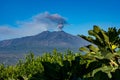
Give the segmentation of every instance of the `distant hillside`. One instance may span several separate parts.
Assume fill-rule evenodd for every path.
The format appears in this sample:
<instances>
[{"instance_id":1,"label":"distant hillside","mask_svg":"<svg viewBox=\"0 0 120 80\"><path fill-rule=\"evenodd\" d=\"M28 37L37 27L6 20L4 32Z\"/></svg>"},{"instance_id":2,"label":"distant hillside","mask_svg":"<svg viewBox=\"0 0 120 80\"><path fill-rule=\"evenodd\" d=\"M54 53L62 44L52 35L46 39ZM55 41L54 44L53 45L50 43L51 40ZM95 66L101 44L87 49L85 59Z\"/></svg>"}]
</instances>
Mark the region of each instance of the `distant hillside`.
<instances>
[{"instance_id":1,"label":"distant hillside","mask_svg":"<svg viewBox=\"0 0 120 80\"><path fill-rule=\"evenodd\" d=\"M37 54L40 54L44 52L50 52L54 49L56 48L59 51L63 51L67 49L70 49L74 51L77 51L79 47L84 46L89 44L90 43L81 38L77 36L74 36L63 31L56 31L52 32L48 31L45 31L37 35L33 36L31 36L20 38L8 40L0 41L0 54L8 54L6 53L10 54L11 53L16 54L20 54L24 53L33 52Z\"/></svg>"}]
</instances>

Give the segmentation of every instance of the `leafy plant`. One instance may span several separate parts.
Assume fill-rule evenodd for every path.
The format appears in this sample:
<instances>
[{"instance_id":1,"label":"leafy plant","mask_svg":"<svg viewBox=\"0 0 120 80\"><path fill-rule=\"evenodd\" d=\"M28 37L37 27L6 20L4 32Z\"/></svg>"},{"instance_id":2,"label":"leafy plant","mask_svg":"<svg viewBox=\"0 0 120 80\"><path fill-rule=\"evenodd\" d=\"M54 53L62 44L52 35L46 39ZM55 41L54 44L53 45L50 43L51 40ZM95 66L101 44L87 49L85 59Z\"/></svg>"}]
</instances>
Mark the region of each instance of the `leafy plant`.
<instances>
[{"instance_id":1,"label":"leafy plant","mask_svg":"<svg viewBox=\"0 0 120 80\"><path fill-rule=\"evenodd\" d=\"M93 60L98 61L99 59L99 62L95 64L100 64L100 63L102 64L101 68L97 69L95 69L93 70L93 74L92 78L97 72L99 73L103 73L103 72L108 73L107 74L109 78L113 77L111 76L111 72L113 72L119 67L119 63L120 55L118 51L120 46L119 43L120 45L120 28L118 31L115 27L113 28L108 28L108 31L104 31L104 30L99 28L99 27L95 25L93 28L93 30L89 30L89 32L88 30L89 36L79 35L81 37L90 42L91 42L91 45L89 45L85 47L81 47L79 50L84 52L87 54L85 54L88 59L88 56L91 60L90 59L90 64L92 59ZM89 64L88 66L90 66ZM93 65L92 67L94 67ZM101 72L99 71L103 71Z\"/></svg>"}]
</instances>

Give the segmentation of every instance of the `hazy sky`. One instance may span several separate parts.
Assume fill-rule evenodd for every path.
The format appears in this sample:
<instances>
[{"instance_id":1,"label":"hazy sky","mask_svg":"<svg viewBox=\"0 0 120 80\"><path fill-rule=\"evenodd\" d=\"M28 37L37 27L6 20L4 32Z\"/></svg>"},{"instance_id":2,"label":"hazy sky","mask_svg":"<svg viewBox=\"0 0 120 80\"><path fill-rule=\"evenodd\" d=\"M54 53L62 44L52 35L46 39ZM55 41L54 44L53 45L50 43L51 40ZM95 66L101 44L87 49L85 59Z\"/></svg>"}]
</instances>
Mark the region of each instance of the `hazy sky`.
<instances>
[{"instance_id":1,"label":"hazy sky","mask_svg":"<svg viewBox=\"0 0 120 80\"><path fill-rule=\"evenodd\" d=\"M88 30L91 29L92 29L93 25L97 25L102 27L100 28L106 29L109 27L115 27L120 28L120 0L0 0L0 40L1 40L20 37L34 35L46 30L57 30L57 22L53 21L59 18L62 19L66 20L67 23L63 29L64 31L75 35L80 34L84 34L86 35ZM48 18L48 17L52 19L51 20L49 19Z\"/></svg>"}]
</instances>

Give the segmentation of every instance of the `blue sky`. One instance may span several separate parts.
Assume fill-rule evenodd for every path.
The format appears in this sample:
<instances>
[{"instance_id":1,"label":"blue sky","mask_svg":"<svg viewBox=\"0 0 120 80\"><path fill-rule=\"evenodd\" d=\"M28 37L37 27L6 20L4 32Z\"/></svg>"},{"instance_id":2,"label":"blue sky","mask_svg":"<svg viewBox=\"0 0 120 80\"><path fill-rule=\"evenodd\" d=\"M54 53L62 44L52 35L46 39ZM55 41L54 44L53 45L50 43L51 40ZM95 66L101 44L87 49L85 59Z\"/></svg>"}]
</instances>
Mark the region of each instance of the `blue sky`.
<instances>
[{"instance_id":1,"label":"blue sky","mask_svg":"<svg viewBox=\"0 0 120 80\"><path fill-rule=\"evenodd\" d=\"M34 35L46 30L56 30L56 26L58 26L52 22L51 22L48 24L47 22L43 23L43 22L36 21L38 18L43 20L44 17L46 13L50 15L51 16L58 16L65 19L69 24L64 27L63 29L64 31L74 35L80 34L84 34L86 35L88 30L91 29L92 29L93 25L97 25L104 29L106 29L109 27L115 27L120 28L120 0L0 0L0 40L8 39L26 36Z\"/></svg>"}]
</instances>

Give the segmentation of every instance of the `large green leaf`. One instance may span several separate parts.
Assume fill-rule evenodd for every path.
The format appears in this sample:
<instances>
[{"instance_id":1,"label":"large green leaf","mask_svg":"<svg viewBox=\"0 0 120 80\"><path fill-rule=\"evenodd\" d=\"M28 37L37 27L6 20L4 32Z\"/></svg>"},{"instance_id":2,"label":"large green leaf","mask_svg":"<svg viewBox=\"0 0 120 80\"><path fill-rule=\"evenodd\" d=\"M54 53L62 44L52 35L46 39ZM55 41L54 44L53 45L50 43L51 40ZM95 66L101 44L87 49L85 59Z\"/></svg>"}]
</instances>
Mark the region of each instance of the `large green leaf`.
<instances>
[{"instance_id":1,"label":"large green leaf","mask_svg":"<svg viewBox=\"0 0 120 80\"><path fill-rule=\"evenodd\" d=\"M106 59L110 59L114 58L115 55L111 53L107 53L105 56Z\"/></svg>"},{"instance_id":2,"label":"large green leaf","mask_svg":"<svg viewBox=\"0 0 120 80\"><path fill-rule=\"evenodd\" d=\"M97 26L95 25L94 24L93 29L95 33L99 33L101 29Z\"/></svg>"},{"instance_id":3,"label":"large green leaf","mask_svg":"<svg viewBox=\"0 0 120 80\"><path fill-rule=\"evenodd\" d=\"M82 47L78 49L83 52L88 53L90 52L88 48L84 47Z\"/></svg>"},{"instance_id":4,"label":"large green leaf","mask_svg":"<svg viewBox=\"0 0 120 80\"><path fill-rule=\"evenodd\" d=\"M109 45L109 38L105 33L105 32L101 30L102 36L103 34L103 39L105 42L105 43Z\"/></svg>"},{"instance_id":5,"label":"large green leaf","mask_svg":"<svg viewBox=\"0 0 120 80\"><path fill-rule=\"evenodd\" d=\"M99 48L92 45L88 45L87 47L88 47L90 51L94 52L98 52L99 50Z\"/></svg>"}]
</instances>

